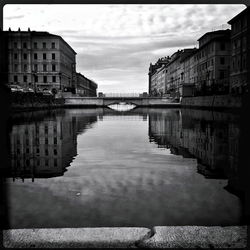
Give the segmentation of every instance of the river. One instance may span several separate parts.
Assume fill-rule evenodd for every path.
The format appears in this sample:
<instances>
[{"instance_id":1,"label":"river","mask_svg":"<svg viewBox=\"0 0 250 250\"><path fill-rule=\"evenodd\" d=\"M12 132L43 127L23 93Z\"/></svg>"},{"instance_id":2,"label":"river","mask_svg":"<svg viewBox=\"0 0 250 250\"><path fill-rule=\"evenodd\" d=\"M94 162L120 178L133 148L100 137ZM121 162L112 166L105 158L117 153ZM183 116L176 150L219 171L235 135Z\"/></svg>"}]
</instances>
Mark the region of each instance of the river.
<instances>
[{"instance_id":1,"label":"river","mask_svg":"<svg viewBox=\"0 0 250 250\"><path fill-rule=\"evenodd\" d=\"M239 164L239 149L240 131L239 118L237 114L190 109L164 109L138 108L126 111L99 108L97 109L64 109L49 111L21 112L12 116L9 137L10 164L6 172L6 188L7 186L9 228L35 228L137 226L144 227L178 225L201 225L205 226L220 225L244 225L244 206L242 198L241 171Z\"/></svg>"}]
</instances>

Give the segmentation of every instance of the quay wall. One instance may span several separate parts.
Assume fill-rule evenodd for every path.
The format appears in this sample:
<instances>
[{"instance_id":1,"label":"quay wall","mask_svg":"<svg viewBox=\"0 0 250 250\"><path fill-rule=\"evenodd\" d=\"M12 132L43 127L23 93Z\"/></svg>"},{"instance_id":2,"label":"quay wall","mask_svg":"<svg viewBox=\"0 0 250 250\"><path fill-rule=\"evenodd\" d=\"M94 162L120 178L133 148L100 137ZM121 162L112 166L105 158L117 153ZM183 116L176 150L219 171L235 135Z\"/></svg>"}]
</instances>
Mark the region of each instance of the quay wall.
<instances>
[{"instance_id":1,"label":"quay wall","mask_svg":"<svg viewBox=\"0 0 250 250\"><path fill-rule=\"evenodd\" d=\"M223 109L230 108L241 108L242 104L242 97L238 96L226 95L215 95L213 96L207 96L187 97L183 97L181 101L181 107L189 107L208 108L208 109L219 108Z\"/></svg>"},{"instance_id":2,"label":"quay wall","mask_svg":"<svg viewBox=\"0 0 250 250\"><path fill-rule=\"evenodd\" d=\"M52 96L38 96L33 93L21 93L16 94L12 93L10 96L10 107L12 111L24 111L35 110L44 109L59 108L64 106L65 101L63 98L57 99Z\"/></svg>"}]
</instances>

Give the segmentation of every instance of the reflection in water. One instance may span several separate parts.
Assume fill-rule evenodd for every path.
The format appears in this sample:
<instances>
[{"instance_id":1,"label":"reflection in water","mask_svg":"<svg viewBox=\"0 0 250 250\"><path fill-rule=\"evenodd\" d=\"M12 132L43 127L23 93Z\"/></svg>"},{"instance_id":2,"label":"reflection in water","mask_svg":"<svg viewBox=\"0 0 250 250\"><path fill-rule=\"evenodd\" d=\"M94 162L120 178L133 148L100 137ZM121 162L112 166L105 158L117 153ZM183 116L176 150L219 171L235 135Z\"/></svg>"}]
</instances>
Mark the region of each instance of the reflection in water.
<instances>
[{"instance_id":1,"label":"reflection in water","mask_svg":"<svg viewBox=\"0 0 250 250\"><path fill-rule=\"evenodd\" d=\"M69 165L77 154L76 139L77 134L81 133L94 122L96 122L96 117L92 117L84 116L85 117L68 116L61 112L40 112L32 113L32 117L28 119L33 119L24 123L14 125L12 129L10 138L11 152L11 171L6 174L12 177L14 182L16 178L20 178L24 181L25 178L32 178L32 182L36 178L48 178L63 175ZM14 120L18 121L18 117Z\"/></svg>"},{"instance_id":2,"label":"reflection in water","mask_svg":"<svg viewBox=\"0 0 250 250\"><path fill-rule=\"evenodd\" d=\"M243 188L239 179L239 173L237 172L239 168L239 144L240 134L238 121L239 117L235 114L212 112L201 110L194 110L184 109L173 112L154 112L149 117L149 135L150 141L154 141L161 147L170 148L171 153L197 159L197 168L198 172L207 178L220 179L229 179L228 186L225 188L242 196Z\"/></svg>"},{"instance_id":3,"label":"reflection in water","mask_svg":"<svg viewBox=\"0 0 250 250\"><path fill-rule=\"evenodd\" d=\"M131 226L190 225L237 225L243 223L244 211L240 194L244 191L240 179L238 159L239 155L238 149L240 132L237 115L197 110L163 109L146 109L139 108L121 113L110 109L73 109L50 112L40 112L17 114L12 119L13 124L10 134L11 165L6 173L8 185L10 228L63 227ZM24 181L27 177L35 182Z\"/></svg>"},{"instance_id":4,"label":"reflection in water","mask_svg":"<svg viewBox=\"0 0 250 250\"><path fill-rule=\"evenodd\" d=\"M115 104L109 105L110 108L114 110L121 111L128 111L133 109L137 106L136 105L124 103L122 102L118 104Z\"/></svg>"}]
</instances>

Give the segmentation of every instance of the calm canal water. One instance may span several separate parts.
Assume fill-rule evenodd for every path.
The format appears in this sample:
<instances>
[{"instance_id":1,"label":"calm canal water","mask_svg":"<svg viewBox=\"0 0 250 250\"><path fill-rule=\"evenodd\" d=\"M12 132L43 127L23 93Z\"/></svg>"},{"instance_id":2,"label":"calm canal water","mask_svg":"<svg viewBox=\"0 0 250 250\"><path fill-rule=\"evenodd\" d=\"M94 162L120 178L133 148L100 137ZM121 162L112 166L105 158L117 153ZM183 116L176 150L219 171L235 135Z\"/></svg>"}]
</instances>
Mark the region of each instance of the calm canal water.
<instances>
[{"instance_id":1,"label":"calm canal water","mask_svg":"<svg viewBox=\"0 0 250 250\"><path fill-rule=\"evenodd\" d=\"M136 109L121 112L108 109L67 109L48 112L40 111L15 114L12 118L12 126L9 133L11 161L7 172L7 186L9 221L9 228L78 227L126 226L143 226L147 227L167 225L238 225L243 223L243 203L238 194L240 190L239 147L239 139L240 131L237 114L185 109Z\"/></svg>"}]
</instances>

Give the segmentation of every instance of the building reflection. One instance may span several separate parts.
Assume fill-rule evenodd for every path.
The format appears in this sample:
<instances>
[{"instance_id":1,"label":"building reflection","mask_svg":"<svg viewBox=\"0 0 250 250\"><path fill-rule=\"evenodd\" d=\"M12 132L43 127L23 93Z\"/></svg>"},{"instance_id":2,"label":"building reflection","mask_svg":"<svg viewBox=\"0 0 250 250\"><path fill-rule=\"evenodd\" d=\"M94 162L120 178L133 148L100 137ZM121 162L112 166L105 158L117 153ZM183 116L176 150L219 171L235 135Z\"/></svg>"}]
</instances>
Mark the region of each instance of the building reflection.
<instances>
[{"instance_id":1,"label":"building reflection","mask_svg":"<svg viewBox=\"0 0 250 250\"><path fill-rule=\"evenodd\" d=\"M156 143L160 147L170 149L171 154L181 155L185 158L190 157L197 159L197 171L207 178L220 179L228 179L228 185L226 189L231 192L239 195L244 189L240 186L239 167L239 150L240 128L237 121L239 117L235 114L216 112L202 110L182 109L183 110L169 111L149 112L149 141Z\"/></svg>"},{"instance_id":2,"label":"building reflection","mask_svg":"<svg viewBox=\"0 0 250 250\"><path fill-rule=\"evenodd\" d=\"M66 116L64 112L52 112L48 113L39 111L33 114L30 123L28 117L24 116L14 118L12 129L10 133L10 144L11 160L9 168L6 175L13 178L13 182L17 178L25 179L30 177L33 182L35 178L47 178L59 176L62 176L67 169L74 158L77 154L77 134L83 133L87 126L91 124L97 120L96 116L78 117L74 115L68 115Z\"/></svg>"}]
</instances>

